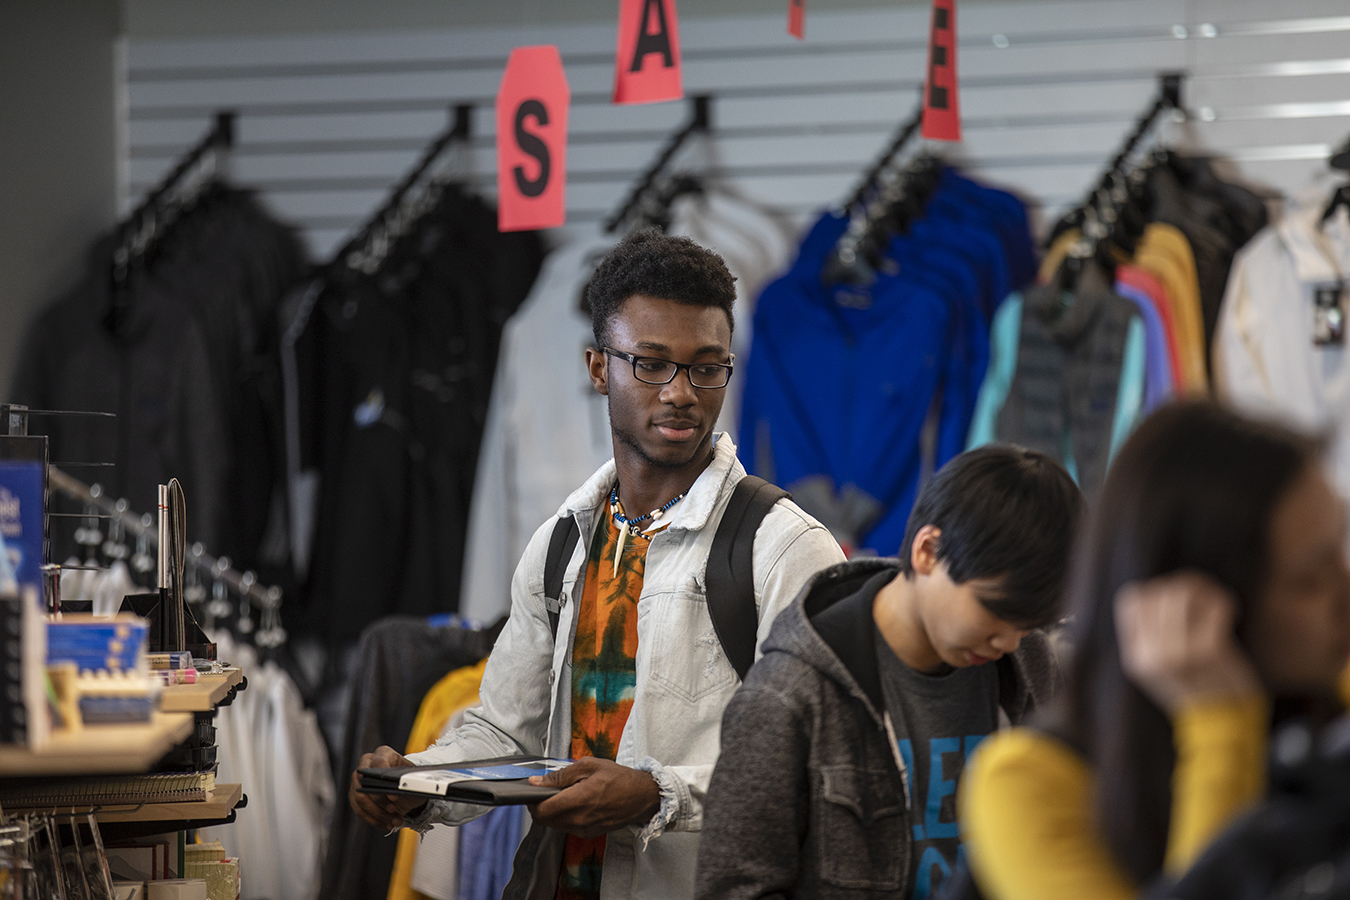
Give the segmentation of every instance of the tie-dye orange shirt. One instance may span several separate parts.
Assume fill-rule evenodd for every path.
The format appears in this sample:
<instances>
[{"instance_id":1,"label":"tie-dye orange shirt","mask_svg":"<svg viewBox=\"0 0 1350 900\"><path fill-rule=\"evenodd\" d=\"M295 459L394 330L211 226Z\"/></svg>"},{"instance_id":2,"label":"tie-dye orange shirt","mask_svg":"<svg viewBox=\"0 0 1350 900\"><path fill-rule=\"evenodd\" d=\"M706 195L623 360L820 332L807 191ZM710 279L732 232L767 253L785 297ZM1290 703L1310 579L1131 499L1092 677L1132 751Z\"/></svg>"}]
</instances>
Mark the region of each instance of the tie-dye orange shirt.
<instances>
[{"instance_id":1,"label":"tie-dye orange shirt","mask_svg":"<svg viewBox=\"0 0 1350 900\"><path fill-rule=\"evenodd\" d=\"M586 756L614 759L633 701L636 681L637 607L643 584L646 554L651 535L627 536L616 573L614 560L621 527L606 513L607 528L598 528L590 547L583 591L579 605L573 652L571 757L576 760ZM598 900L606 836L588 840L568 835L556 900Z\"/></svg>"}]
</instances>

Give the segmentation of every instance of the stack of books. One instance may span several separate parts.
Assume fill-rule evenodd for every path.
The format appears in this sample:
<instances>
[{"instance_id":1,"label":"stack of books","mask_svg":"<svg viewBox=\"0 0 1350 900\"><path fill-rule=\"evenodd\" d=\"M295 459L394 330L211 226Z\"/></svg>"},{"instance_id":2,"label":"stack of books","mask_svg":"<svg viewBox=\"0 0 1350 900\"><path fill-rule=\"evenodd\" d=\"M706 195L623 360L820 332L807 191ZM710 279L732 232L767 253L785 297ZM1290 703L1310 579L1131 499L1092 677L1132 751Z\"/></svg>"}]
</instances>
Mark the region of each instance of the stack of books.
<instances>
[{"instance_id":1,"label":"stack of books","mask_svg":"<svg viewBox=\"0 0 1350 900\"><path fill-rule=\"evenodd\" d=\"M53 808L77 808L131 804L203 801L208 799L215 786L215 775L211 772L105 776L81 778L49 778L7 779L0 786L0 806L7 810Z\"/></svg>"},{"instance_id":2,"label":"stack of books","mask_svg":"<svg viewBox=\"0 0 1350 900\"><path fill-rule=\"evenodd\" d=\"M185 851L185 876L191 879L201 879L206 882L208 900L237 900L241 891L241 884L238 858L227 858L221 842L217 840L210 843L188 845Z\"/></svg>"}]
</instances>

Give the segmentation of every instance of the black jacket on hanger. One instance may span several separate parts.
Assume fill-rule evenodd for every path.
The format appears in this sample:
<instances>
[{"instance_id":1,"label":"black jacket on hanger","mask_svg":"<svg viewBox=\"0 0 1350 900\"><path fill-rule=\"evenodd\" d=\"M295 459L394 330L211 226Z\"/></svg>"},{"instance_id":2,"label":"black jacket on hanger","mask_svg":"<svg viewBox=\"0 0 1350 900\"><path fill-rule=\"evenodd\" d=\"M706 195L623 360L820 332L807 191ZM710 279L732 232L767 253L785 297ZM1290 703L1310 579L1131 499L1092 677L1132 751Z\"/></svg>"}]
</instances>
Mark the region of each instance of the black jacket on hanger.
<instances>
[{"instance_id":1,"label":"black jacket on hanger","mask_svg":"<svg viewBox=\"0 0 1350 900\"><path fill-rule=\"evenodd\" d=\"M302 412L301 431L312 435L321 483L307 597L310 611L308 627L333 645L353 641L368 624L387 614L425 615L457 610L469 503L503 324L525 297L542 263L543 245L536 232L498 234L495 212L477 197L453 185L446 188L435 208L404 235L372 276L346 272L326 288L308 326L318 331L305 355L315 367L313 407Z\"/></svg>"}]
</instances>

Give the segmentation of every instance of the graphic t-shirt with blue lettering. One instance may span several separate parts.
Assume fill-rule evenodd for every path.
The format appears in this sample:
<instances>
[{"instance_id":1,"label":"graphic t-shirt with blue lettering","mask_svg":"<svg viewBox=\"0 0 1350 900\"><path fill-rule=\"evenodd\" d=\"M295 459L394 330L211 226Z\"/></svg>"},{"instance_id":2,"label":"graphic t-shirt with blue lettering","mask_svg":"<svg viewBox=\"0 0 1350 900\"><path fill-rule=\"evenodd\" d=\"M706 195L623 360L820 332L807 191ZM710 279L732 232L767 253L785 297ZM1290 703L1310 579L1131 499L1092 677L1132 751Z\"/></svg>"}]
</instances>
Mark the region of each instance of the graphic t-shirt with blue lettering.
<instances>
[{"instance_id":1,"label":"graphic t-shirt with blue lettering","mask_svg":"<svg viewBox=\"0 0 1350 900\"><path fill-rule=\"evenodd\" d=\"M888 646L878 631L873 631L886 708L891 717L906 768L913 833L910 896L916 900L928 900L958 865L965 865L957 821L956 798L957 784L968 758L980 741L998 727L998 676L995 664L956 669L933 675L917 672L903 663Z\"/></svg>"}]
</instances>

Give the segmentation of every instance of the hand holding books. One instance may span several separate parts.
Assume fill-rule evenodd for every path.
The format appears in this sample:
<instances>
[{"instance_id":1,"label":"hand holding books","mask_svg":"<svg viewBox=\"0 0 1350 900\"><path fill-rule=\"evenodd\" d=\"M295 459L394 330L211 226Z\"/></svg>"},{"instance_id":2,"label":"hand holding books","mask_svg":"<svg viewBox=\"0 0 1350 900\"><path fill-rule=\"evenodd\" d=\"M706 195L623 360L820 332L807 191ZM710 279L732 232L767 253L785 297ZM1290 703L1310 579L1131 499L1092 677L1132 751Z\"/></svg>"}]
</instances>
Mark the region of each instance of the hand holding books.
<instances>
[{"instance_id":1,"label":"hand holding books","mask_svg":"<svg viewBox=\"0 0 1350 900\"><path fill-rule=\"evenodd\" d=\"M645 825L660 810L660 793L656 782L649 773L619 765L611 760L590 757L580 759L568 767L528 779L531 785L560 788L557 794L528 808L537 823L588 839L594 838L627 825Z\"/></svg>"},{"instance_id":2,"label":"hand holding books","mask_svg":"<svg viewBox=\"0 0 1350 900\"><path fill-rule=\"evenodd\" d=\"M354 811L364 820L376 827L392 830L402 827L404 817L413 813L426 803L426 799L394 794L376 794L362 792L360 769L414 767L414 763L389 746L381 746L371 753L364 754L359 761L358 770L353 773L349 790L349 802Z\"/></svg>"}]
</instances>

